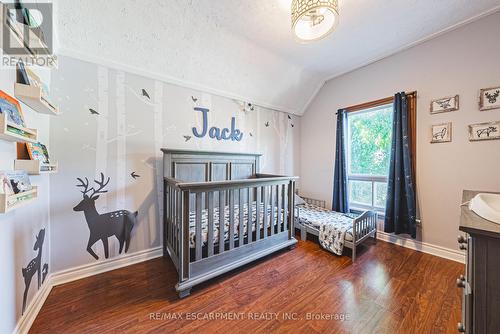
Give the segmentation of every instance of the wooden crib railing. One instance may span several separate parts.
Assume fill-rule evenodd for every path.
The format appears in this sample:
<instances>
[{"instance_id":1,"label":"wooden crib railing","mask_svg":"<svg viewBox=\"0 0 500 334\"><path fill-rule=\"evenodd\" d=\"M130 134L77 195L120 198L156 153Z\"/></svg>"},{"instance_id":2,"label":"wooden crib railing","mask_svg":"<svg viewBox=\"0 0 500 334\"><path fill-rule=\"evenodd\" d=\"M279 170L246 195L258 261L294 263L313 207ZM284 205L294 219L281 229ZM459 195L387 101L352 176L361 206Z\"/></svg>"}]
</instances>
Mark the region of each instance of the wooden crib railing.
<instances>
[{"instance_id":1,"label":"wooden crib railing","mask_svg":"<svg viewBox=\"0 0 500 334\"><path fill-rule=\"evenodd\" d=\"M179 275L179 282L176 287L181 297L188 295L192 286L268 254L279 248L295 245L293 211L294 205L295 177L285 177L258 174L252 179L186 183L170 178L165 178L165 203L165 225L164 230L165 250L170 255ZM194 219L194 248L190 244L190 223ZM203 221L207 224L206 243L203 239ZM218 221L215 221L214 212L219 211ZM214 241L214 234L218 230L218 238ZM228 220L223 216L228 211ZM245 217L244 207L248 209ZM226 240L225 233L229 234ZM255 213L256 219L252 218Z\"/></svg>"}]
</instances>

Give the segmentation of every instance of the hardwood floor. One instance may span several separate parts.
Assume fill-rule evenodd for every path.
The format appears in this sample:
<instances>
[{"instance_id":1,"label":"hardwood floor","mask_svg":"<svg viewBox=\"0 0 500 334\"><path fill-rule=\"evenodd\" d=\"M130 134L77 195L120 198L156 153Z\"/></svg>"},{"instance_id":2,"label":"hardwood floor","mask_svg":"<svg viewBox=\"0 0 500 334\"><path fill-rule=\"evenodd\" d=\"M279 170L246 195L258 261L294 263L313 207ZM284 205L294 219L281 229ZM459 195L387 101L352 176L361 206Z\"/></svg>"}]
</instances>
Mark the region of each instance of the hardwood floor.
<instances>
[{"instance_id":1,"label":"hardwood floor","mask_svg":"<svg viewBox=\"0 0 500 334\"><path fill-rule=\"evenodd\" d=\"M179 300L174 290L175 270L169 259L157 259L59 286L53 289L32 327L31 333L250 333L455 333L460 318L460 292L454 281L465 269L461 264L380 241L360 247L358 260L354 265L348 256L339 257L322 250L316 242L300 241L295 250L281 252L211 281L195 289L190 297ZM207 320L202 317L220 317L216 320Z\"/></svg>"}]
</instances>

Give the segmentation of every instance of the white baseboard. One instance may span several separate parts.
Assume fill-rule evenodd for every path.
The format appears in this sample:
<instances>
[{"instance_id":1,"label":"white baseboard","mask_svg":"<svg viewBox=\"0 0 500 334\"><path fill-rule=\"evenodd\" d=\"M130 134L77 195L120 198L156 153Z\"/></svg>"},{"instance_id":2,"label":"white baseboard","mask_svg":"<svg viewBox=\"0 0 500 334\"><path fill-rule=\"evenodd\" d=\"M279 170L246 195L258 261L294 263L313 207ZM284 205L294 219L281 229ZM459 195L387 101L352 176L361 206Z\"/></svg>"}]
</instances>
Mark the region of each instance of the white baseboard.
<instances>
[{"instance_id":1,"label":"white baseboard","mask_svg":"<svg viewBox=\"0 0 500 334\"><path fill-rule=\"evenodd\" d=\"M157 247L155 248L149 249L130 254L127 254L113 258L72 268L54 273L52 275L51 285L55 286L63 284L84 278L106 272L142 262L163 256L163 251L162 247Z\"/></svg>"},{"instance_id":2,"label":"white baseboard","mask_svg":"<svg viewBox=\"0 0 500 334\"><path fill-rule=\"evenodd\" d=\"M50 293L52 289L50 273L46 278L46 279L40 290L35 294L34 298L28 306L24 313L19 320L13 334L23 334L28 333L31 326L35 320L38 314Z\"/></svg>"},{"instance_id":3,"label":"white baseboard","mask_svg":"<svg viewBox=\"0 0 500 334\"><path fill-rule=\"evenodd\" d=\"M48 275L46 281L28 306L24 315L20 318L13 334L23 334L28 333L30 328L48 296L54 286L60 285L98 274L135 264L163 256L163 251L162 247L157 247L130 254L126 254L121 256L101 261L80 266L57 272Z\"/></svg>"},{"instance_id":4,"label":"white baseboard","mask_svg":"<svg viewBox=\"0 0 500 334\"><path fill-rule=\"evenodd\" d=\"M461 263L465 263L465 256L464 252L443 247L415 240L402 237L392 234L380 231L377 231L377 239L398 245L404 247L440 257Z\"/></svg>"}]
</instances>

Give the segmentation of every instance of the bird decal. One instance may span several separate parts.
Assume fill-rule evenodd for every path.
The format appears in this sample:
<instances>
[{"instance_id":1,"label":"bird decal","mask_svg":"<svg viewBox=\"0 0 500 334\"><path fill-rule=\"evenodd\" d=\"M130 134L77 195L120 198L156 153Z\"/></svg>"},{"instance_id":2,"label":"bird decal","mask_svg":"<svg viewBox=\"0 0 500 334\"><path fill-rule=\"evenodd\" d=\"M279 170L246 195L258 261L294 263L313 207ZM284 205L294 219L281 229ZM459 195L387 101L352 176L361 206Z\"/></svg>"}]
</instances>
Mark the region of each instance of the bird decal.
<instances>
[{"instance_id":1,"label":"bird decal","mask_svg":"<svg viewBox=\"0 0 500 334\"><path fill-rule=\"evenodd\" d=\"M91 108L89 108L90 113L93 115L100 115L99 112L98 112L95 110Z\"/></svg>"},{"instance_id":2,"label":"bird decal","mask_svg":"<svg viewBox=\"0 0 500 334\"><path fill-rule=\"evenodd\" d=\"M269 127L270 124L268 120L265 124L266 127Z\"/></svg>"},{"instance_id":3,"label":"bird decal","mask_svg":"<svg viewBox=\"0 0 500 334\"><path fill-rule=\"evenodd\" d=\"M292 119L290 115L287 115L289 120L291 120Z\"/></svg>"},{"instance_id":4,"label":"bird decal","mask_svg":"<svg viewBox=\"0 0 500 334\"><path fill-rule=\"evenodd\" d=\"M253 136L253 135L250 131L249 134L252 138Z\"/></svg>"},{"instance_id":5,"label":"bird decal","mask_svg":"<svg viewBox=\"0 0 500 334\"><path fill-rule=\"evenodd\" d=\"M198 101L198 98L196 98L193 96L191 96L192 101L195 103Z\"/></svg>"},{"instance_id":6,"label":"bird decal","mask_svg":"<svg viewBox=\"0 0 500 334\"><path fill-rule=\"evenodd\" d=\"M147 98L150 99L150 97L148 93L145 89L142 89L142 95Z\"/></svg>"},{"instance_id":7,"label":"bird decal","mask_svg":"<svg viewBox=\"0 0 500 334\"><path fill-rule=\"evenodd\" d=\"M135 173L137 172L134 171L130 174L133 179L136 179L142 177L139 175Z\"/></svg>"},{"instance_id":8,"label":"bird decal","mask_svg":"<svg viewBox=\"0 0 500 334\"><path fill-rule=\"evenodd\" d=\"M291 124L291 127L294 128L294 124Z\"/></svg>"},{"instance_id":9,"label":"bird decal","mask_svg":"<svg viewBox=\"0 0 500 334\"><path fill-rule=\"evenodd\" d=\"M193 137L187 135L182 136L184 137L186 143L188 141Z\"/></svg>"}]
</instances>

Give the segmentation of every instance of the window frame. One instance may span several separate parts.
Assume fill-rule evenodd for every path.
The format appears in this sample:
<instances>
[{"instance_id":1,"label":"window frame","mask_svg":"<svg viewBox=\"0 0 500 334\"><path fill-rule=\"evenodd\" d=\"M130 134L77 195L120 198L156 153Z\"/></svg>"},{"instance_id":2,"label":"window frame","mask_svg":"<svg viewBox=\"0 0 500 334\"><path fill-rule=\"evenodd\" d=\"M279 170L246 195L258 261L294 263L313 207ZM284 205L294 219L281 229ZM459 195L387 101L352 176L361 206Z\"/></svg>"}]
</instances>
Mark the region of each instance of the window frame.
<instances>
[{"instance_id":1,"label":"window frame","mask_svg":"<svg viewBox=\"0 0 500 334\"><path fill-rule=\"evenodd\" d=\"M417 91L413 91L406 94L408 105L409 116L408 118L410 133L410 140L412 164L412 170L414 182L416 183L416 160L417 162L416 149L417 117ZM348 114L350 113L364 110L378 107L389 104L394 103L394 95L389 97L344 108L343 108ZM351 212L360 213L366 209L361 204L360 207L356 207L350 208ZM372 203L374 203L373 194L374 188L372 184ZM383 218L385 212L378 216ZM350 190L348 181L348 195ZM349 182L349 175L348 180Z\"/></svg>"},{"instance_id":2,"label":"window frame","mask_svg":"<svg viewBox=\"0 0 500 334\"><path fill-rule=\"evenodd\" d=\"M346 149L347 155L346 159L347 165L347 176L348 196L349 206L352 212L361 212L365 210L374 210L382 216L385 214L385 207L376 206L375 201L376 188L375 183L388 183L388 175L373 175L355 174L351 173L351 151L349 147L352 138L349 123L349 117L353 115L357 115L365 113L373 112L384 109L394 104L394 99L392 98L388 101L385 99L376 101L376 106L374 103L362 104L363 108L351 111L348 110L347 119L347 131ZM371 205L357 202L351 202L349 199L351 187L350 181L356 181L371 182Z\"/></svg>"}]
</instances>

